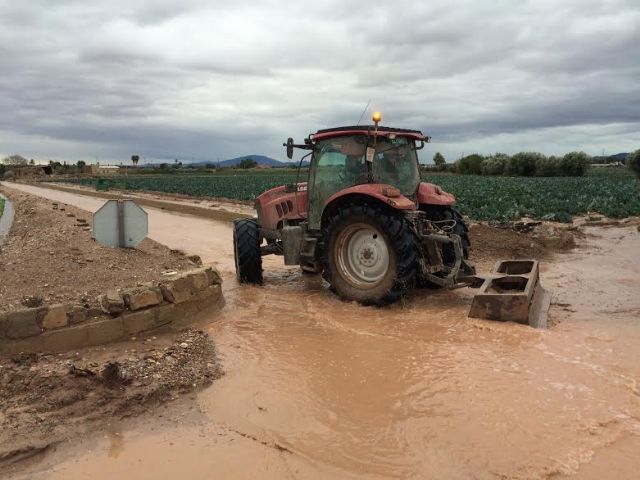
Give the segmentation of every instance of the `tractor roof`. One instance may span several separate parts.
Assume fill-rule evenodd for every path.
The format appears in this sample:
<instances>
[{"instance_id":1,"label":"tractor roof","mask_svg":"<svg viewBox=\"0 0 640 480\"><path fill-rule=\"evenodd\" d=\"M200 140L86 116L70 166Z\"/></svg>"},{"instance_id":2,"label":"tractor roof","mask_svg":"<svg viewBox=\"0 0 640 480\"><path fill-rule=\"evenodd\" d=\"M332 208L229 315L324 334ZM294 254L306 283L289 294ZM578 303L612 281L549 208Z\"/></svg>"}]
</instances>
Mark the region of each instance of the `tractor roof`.
<instances>
[{"instance_id":1,"label":"tractor roof","mask_svg":"<svg viewBox=\"0 0 640 480\"><path fill-rule=\"evenodd\" d=\"M316 141L331 138L342 136L361 135L372 135L376 134L375 126L361 125L359 126L348 126L326 129L319 130L315 133L310 135L309 137L312 141ZM398 136L409 137L418 140L428 141L429 137L425 136L422 132L418 130L384 127L378 127L377 132L377 136L382 136L387 137L392 134Z\"/></svg>"}]
</instances>

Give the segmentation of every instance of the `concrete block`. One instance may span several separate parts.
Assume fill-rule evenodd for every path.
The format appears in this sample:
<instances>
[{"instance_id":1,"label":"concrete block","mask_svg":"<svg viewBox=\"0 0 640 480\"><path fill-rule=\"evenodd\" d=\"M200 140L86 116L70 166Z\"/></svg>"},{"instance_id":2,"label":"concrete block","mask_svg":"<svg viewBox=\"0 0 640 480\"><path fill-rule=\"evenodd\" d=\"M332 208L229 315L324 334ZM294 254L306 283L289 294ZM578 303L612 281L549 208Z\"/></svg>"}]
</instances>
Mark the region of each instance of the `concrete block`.
<instances>
[{"instance_id":1,"label":"concrete block","mask_svg":"<svg viewBox=\"0 0 640 480\"><path fill-rule=\"evenodd\" d=\"M60 331L70 331L76 329L83 331L86 339L86 345L98 345L114 341L123 338L125 334L123 323L121 316L114 318L110 318L86 324Z\"/></svg>"},{"instance_id":2,"label":"concrete block","mask_svg":"<svg viewBox=\"0 0 640 480\"><path fill-rule=\"evenodd\" d=\"M99 296L99 302L103 311L107 313L116 315L122 313L125 309L125 303L123 298L121 294L114 290L109 290L103 295Z\"/></svg>"},{"instance_id":3,"label":"concrete block","mask_svg":"<svg viewBox=\"0 0 640 480\"><path fill-rule=\"evenodd\" d=\"M162 326L170 323L177 319L182 319L182 314L181 310L178 305L171 303L168 304L159 306L155 308L156 317L155 321L157 326Z\"/></svg>"},{"instance_id":4,"label":"concrete block","mask_svg":"<svg viewBox=\"0 0 640 480\"><path fill-rule=\"evenodd\" d=\"M157 326L156 321L156 313L154 308L125 314L121 317L123 322L124 330L127 335L136 334L143 331L150 330Z\"/></svg>"},{"instance_id":5,"label":"concrete block","mask_svg":"<svg viewBox=\"0 0 640 480\"><path fill-rule=\"evenodd\" d=\"M48 306L47 310L42 319L42 328L45 330L50 330L64 327L68 325L67 313L67 309L66 305L58 304L56 305Z\"/></svg>"},{"instance_id":6,"label":"concrete block","mask_svg":"<svg viewBox=\"0 0 640 480\"><path fill-rule=\"evenodd\" d=\"M34 337L0 342L0 354L12 354L20 352L30 352L53 353L62 352L86 346L98 345L122 339L125 335L121 317L116 317L67 328L53 330Z\"/></svg>"},{"instance_id":7,"label":"concrete block","mask_svg":"<svg viewBox=\"0 0 640 480\"><path fill-rule=\"evenodd\" d=\"M139 310L143 308L160 304L163 299L163 297L159 289L154 287L150 289L129 291L124 294L125 303L128 308L133 311Z\"/></svg>"},{"instance_id":8,"label":"concrete block","mask_svg":"<svg viewBox=\"0 0 640 480\"><path fill-rule=\"evenodd\" d=\"M45 309L40 307L9 312L0 317L0 331L4 332L6 338L15 339L34 336L39 334L43 331L38 323L38 318Z\"/></svg>"}]
</instances>

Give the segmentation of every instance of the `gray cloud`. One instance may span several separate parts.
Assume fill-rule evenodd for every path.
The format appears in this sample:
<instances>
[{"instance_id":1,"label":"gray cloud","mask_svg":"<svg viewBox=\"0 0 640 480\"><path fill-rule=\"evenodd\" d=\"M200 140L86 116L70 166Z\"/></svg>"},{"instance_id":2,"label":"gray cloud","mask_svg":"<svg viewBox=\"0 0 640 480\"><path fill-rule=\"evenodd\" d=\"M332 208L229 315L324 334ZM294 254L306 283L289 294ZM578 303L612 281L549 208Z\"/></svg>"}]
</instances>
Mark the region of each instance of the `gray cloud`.
<instances>
[{"instance_id":1,"label":"gray cloud","mask_svg":"<svg viewBox=\"0 0 640 480\"><path fill-rule=\"evenodd\" d=\"M423 160L439 149L452 158L468 152L538 150L553 154L581 148L593 154L638 148L640 133L640 29L640 5L634 1L541 1L516 3L508 1L358 2L353 0L306 3L277 0L262 2L160 1L156 2L67 0L54 3L34 0L0 3L0 154L18 153L37 158L100 158L118 161L137 153L146 158L215 159L260 152L283 159L282 140L291 135L299 139L318 128L354 123L370 98L374 109L383 110L385 124L422 129L434 137L434 143L424 151Z\"/></svg>"}]
</instances>

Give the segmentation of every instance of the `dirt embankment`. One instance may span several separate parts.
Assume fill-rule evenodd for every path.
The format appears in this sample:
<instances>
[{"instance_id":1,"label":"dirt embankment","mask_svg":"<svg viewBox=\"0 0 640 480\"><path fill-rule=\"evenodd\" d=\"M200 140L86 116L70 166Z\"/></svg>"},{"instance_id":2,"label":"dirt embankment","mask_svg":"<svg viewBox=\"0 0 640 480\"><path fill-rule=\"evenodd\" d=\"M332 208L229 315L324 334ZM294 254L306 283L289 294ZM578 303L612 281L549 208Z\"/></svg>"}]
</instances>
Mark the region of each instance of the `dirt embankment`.
<instances>
[{"instance_id":1,"label":"dirt embankment","mask_svg":"<svg viewBox=\"0 0 640 480\"><path fill-rule=\"evenodd\" d=\"M485 223L471 223L470 230L470 235L472 246L470 256L471 261L477 265L479 271L488 270L499 259L529 258L539 260L548 260L552 254L570 250L576 246L575 238L583 235L579 230L570 225L560 225L549 223L536 222L530 227L525 224L512 222L499 227L489 225Z\"/></svg>"},{"instance_id":2,"label":"dirt embankment","mask_svg":"<svg viewBox=\"0 0 640 480\"><path fill-rule=\"evenodd\" d=\"M87 212L68 205L60 204L55 208L54 203L31 195L8 190L2 192L12 200L15 211L15 219L6 243L0 250L0 312L28 306L41 302L48 304L77 302L89 306L94 306L98 295L111 288L134 287L141 283L158 280L167 272L183 270L194 267L195 263L180 252L175 251L147 238L135 249L114 249L103 246L93 240L91 230L92 216Z\"/></svg>"},{"instance_id":3,"label":"dirt embankment","mask_svg":"<svg viewBox=\"0 0 640 480\"><path fill-rule=\"evenodd\" d=\"M7 358L0 357L0 469L9 473L17 462L41 453L58 442L103 426L109 422L141 413L154 404L175 398L176 394L195 390L208 385L222 374L214 346L204 332L187 330L174 340L172 334L159 338L135 339L129 342L55 355L22 354Z\"/></svg>"},{"instance_id":4,"label":"dirt embankment","mask_svg":"<svg viewBox=\"0 0 640 480\"><path fill-rule=\"evenodd\" d=\"M78 350L63 354L23 354L10 357L0 356L0 471L8 473L23 466L20 460L37 455L56 443L124 417L138 414L155 404L173 399L179 394L201 388L222 375L214 345L204 332L188 330L178 336L171 334L133 338L126 342ZM134 286L164 278L166 273L193 268L199 261L146 238L136 249L113 249L102 246L92 239L90 212L13 190L5 190L15 209L15 219L6 242L0 251L0 311L37 306L33 303L78 303L97 308L97 296L107 290Z\"/></svg>"}]
</instances>

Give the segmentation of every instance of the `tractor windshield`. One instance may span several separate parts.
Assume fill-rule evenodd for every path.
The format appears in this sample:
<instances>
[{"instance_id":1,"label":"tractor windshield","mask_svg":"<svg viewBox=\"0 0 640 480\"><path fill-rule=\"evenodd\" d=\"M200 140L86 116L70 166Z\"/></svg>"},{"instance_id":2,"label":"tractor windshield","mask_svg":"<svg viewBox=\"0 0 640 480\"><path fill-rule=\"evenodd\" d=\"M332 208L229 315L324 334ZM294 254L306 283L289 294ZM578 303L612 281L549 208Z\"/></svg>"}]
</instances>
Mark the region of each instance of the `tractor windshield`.
<instances>
[{"instance_id":1,"label":"tractor windshield","mask_svg":"<svg viewBox=\"0 0 640 480\"><path fill-rule=\"evenodd\" d=\"M316 146L315 158L316 162L314 185L320 190L325 199L334 193L348 187L368 182L367 167L365 159L365 155L367 144L367 137L363 135L341 137L320 141ZM413 141L403 137L390 139L382 137L377 140L372 169L373 178L376 183L385 183L396 187L405 195L410 196L414 195L420 182L417 157Z\"/></svg>"},{"instance_id":2,"label":"tractor windshield","mask_svg":"<svg viewBox=\"0 0 640 480\"><path fill-rule=\"evenodd\" d=\"M352 186L369 182L366 159L367 135L354 135L321 140L315 143L309 177L309 225L313 228L319 228L321 214L327 199L336 193ZM372 168L373 182L394 185L405 196L414 196L420 182L416 150L413 140L401 137L391 139L380 137L377 141Z\"/></svg>"}]
</instances>

